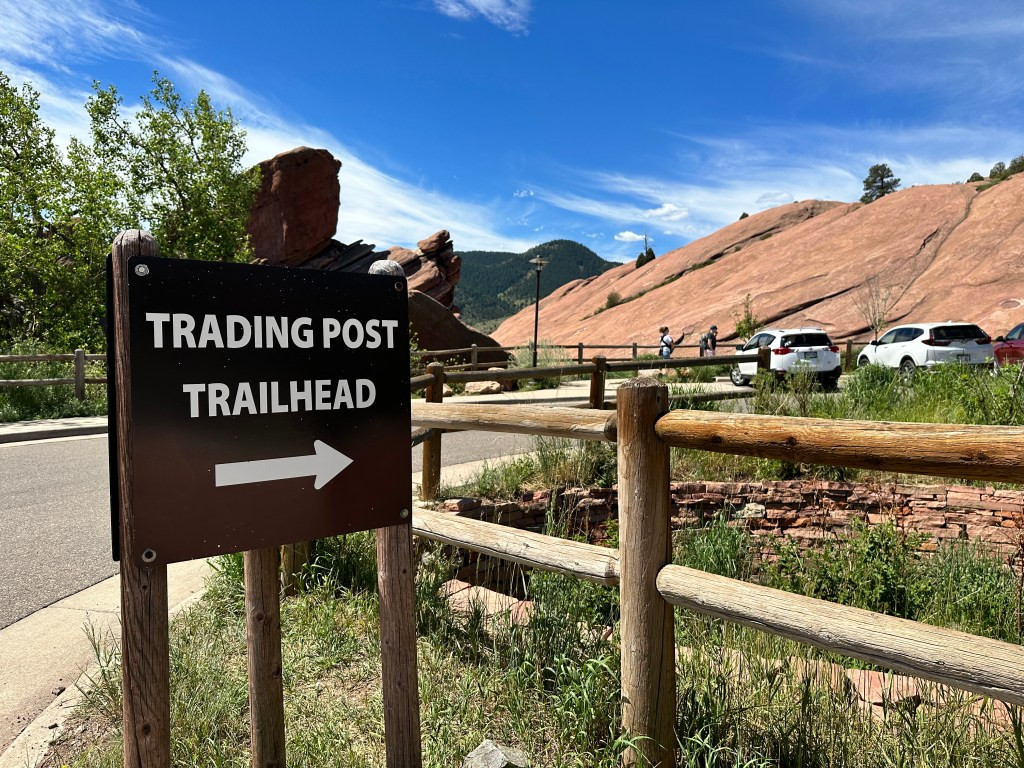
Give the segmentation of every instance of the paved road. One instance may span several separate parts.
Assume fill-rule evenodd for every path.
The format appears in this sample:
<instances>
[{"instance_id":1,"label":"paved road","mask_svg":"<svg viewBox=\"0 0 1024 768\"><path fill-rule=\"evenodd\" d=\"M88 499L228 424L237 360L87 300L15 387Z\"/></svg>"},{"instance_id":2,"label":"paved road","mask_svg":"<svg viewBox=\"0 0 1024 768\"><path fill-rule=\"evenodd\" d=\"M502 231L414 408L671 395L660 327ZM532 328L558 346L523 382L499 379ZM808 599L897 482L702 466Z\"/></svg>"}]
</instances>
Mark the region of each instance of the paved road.
<instances>
[{"instance_id":1,"label":"paved road","mask_svg":"<svg viewBox=\"0 0 1024 768\"><path fill-rule=\"evenodd\" d=\"M4 554L0 559L0 629L40 608L98 582L117 572L117 565L111 559L106 436L0 445L0 528L3 532Z\"/></svg>"},{"instance_id":2,"label":"paved road","mask_svg":"<svg viewBox=\"0 0 1024 768\"><path fill-rule=\"evenodd\" d=\"M43 607L101 581L119 570L111 556L106 435L0 445L0 529L3 533L4 553L0 560L0 629ZM533 437L479 432L446 434L442 444L442 465L447 466L485 458L495 458L531 450ZM417 472L421 466L422 448L412 449L412 469Z\"/></svg>"}]
</instances>

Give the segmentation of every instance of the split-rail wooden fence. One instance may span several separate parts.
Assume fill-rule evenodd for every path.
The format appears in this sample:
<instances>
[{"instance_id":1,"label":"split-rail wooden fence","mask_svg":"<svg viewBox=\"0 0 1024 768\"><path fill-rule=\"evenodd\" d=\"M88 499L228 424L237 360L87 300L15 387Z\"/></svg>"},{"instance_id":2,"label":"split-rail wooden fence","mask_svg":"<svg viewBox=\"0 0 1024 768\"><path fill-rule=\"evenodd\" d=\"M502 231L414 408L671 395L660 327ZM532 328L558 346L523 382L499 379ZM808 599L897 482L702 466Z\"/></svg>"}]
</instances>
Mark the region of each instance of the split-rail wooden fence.
<instances>
[{"instance_id":1,"label":"split-rail wooden fence","mask_svg":"<svg viewBox=\"0 0 1024 768\"><path fill-rule=\"evenodd\" d=\"M649 378L629 380L618 388L616 411L531 405L484 405L436 403L441 382L435 368L425 401L413 401L412 424L430 432L425 442L421 499L432 500L437 494L441 431L475 429L617 443L620 546L618 550L555 538L482 521L455 518L416 504L413 516L413 535L531 567L553 571L620 589L622 729L633 737L623 765L675 765L675 710L674 607L679 606L908 674L1024 706L1024 647L849 607L672 565L670 543L669 449L675 447L839 466L1016 483L1024 481L1024 429L1016 427L889 423L670 410L667 386Z\"/></svg>"}]
</instances>

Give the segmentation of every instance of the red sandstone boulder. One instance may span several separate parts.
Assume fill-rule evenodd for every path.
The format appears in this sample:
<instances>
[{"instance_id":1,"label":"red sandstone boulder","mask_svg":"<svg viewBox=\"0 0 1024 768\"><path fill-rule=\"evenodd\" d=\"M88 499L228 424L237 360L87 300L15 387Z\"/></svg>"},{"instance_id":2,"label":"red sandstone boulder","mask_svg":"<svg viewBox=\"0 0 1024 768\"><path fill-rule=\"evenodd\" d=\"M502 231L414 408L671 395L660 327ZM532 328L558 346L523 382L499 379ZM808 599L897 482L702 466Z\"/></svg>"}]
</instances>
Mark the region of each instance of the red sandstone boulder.
<instances>
[{"instance_id":1,"label":"red sandstone boulder","mask_svg":"<svg viewBox=\"0 0 1024 768\"><path fill-rule=\"evenodd\" d=\"M373 261L386 258L400 263L408 279L410 324L422 349L468 348L474 344L481 348L478 360L484 364L508 360L508 354L493 348L498 346L492 338L460 322L454 301L456 288L461 272L461 259L455 251L449 232L441 230L420 241L415 250L398 247L376 252L375 246L361 241L345 244L332 239L337 227L340 189L337 175L342 164L326 150L301 147L280 154L260 164L263 183L251 210L248 227L255 259L269 264L337 272L366 273Z\"/></svg>"},{"instance_id":2,"label":"red sandstone boulder","mask_svg":"<svg viewBox=\"0 0 1024 768\"><path fill-rule=\"evenodd\" d=\"M262 186L252 207L248 229L256 259L265 259L269 265L298 265L328 246L337 228L340 189L337 175L342 164L326 150L300 147L280 154L259 164L262 174Z\"/></svg>"}]
</instances>

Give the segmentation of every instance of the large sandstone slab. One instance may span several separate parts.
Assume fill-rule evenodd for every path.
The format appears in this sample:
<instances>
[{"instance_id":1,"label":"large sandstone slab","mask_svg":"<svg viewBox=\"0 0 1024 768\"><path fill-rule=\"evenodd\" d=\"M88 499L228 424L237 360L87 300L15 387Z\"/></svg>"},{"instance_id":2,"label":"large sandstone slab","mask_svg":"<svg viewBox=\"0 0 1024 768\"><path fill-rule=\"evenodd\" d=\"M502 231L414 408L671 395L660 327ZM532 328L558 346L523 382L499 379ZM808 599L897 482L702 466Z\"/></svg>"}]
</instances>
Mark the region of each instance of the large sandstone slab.
<instances>
[{"instance_id":1,"label":"large sandstone slab","mask_svg":"<svg viewBox=\"0 0 1024 768\"><path fill-rule=\"evenodd\" d=\"M656 344L659 326L668 325L672 333L696 333L714 323L720 327L719 340L729 342L748 293L753 313L766 324L821 326L837 339L868 336L867 322L857 308L870 277L899 297L888 317L890 322L960 320L977 323L995 337L1024 318L1024 173L980 192L974 184L918 186L897 192L870 204L804 201L757 213L660 257L637 270L632 262L592 278L570 283L540 302L540 337L553 343ZM521 344L533 337L532 305L503 323L493 335L503 345ZM613 291L625 301L612 309L602 310Z\"/></svg>"}]
</instances>

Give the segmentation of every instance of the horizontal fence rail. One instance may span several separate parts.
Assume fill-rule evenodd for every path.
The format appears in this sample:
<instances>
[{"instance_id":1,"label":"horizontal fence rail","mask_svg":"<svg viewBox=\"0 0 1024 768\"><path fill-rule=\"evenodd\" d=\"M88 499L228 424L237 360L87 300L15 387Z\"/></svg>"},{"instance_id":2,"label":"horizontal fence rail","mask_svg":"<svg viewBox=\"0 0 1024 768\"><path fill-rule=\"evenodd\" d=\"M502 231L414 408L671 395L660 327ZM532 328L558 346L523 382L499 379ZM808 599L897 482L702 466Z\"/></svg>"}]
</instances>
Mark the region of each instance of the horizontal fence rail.
<instances>
[{"instance_id":1,"label":"horizontal fence rail","mask_svg":"<svg viewBox=\"0 0 1024 768\"><path fill-rule=\"evenodd\" d=\"M451 373L445 373L445 380L454 383L462 383L497 380L501 381L581 375L593 373L598 368L592 363L586 363L582 365L570 364L554 366L501 370L468 371Z\"/></svg>"},{"instance_id":2,"label":"horizontal fence rail","mask_svg":"<svg viewBox=\"0 0 1024 768\"><path fill-rule=\"evenodd\" d=\"M52 354L0 355L0 363L26 363L69 362L73 364L75 376L43 379L18 379L0 380L0 388L55 386L66 386L73 385L75 389L75 397L80 401L84 401L86 396L85 385L90 384L107 384L107 377L86 377L86 361L106 361L107 356L103 354L87 354L81 349L76 349L72 354Z\"/></svg>"},{"instance_id":3,"label":"horizontal fence rail","mask_svg":"<svg viewBox=\"0 0 1024 768\"><path fill-rule=\"evenodd\" d=\"M520 565L563 574L610 586L618 585L619 578L619 554L617 550L521 530L482 521L455 517L414 505L412 527L415 535L444 544L463 548L516 563Z\"/></svg>"},{"instance_id":4,"label":"horizontal fence rail","mask_svg":"<svg viewBox=\"0 0 1024 768\"><path fill-rule=\"evenodd\" d=\"M538 435L596 441L615 442L615 418L613 413L575 408L532 405L449 404L418 401L412 401L412 424L417 427L436 428L447 430L476 430Z\"/></svg>"},{"instance_id":5,"label":"horizontal fence rail","mask_svg":"<svg viewBox=\"0 0 1024 768\"><path fill-rule=\"evenodd\" d=\"M663 416L656 424L656 433L671 446L790 461L987 481L1024 482L1024 427L901 423L704 412L674 411Z\"/></svg>"},{"instance_id":6,"label":"horizontal fence rail","mask_svg":"<svg viewBox=\"0 0 1024 768\"><path fill-rule=\"evenodd\" d=\"M670 603L716 617L936 682L960 688L1018 705L1024 705L1024 648L1017 645L803 596L670 564L658 572L657 583L658 592Z\"/></svg>"}]
</instances>

